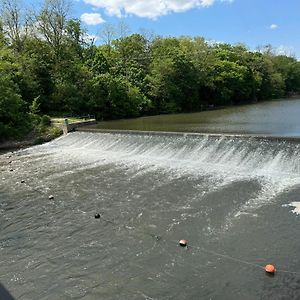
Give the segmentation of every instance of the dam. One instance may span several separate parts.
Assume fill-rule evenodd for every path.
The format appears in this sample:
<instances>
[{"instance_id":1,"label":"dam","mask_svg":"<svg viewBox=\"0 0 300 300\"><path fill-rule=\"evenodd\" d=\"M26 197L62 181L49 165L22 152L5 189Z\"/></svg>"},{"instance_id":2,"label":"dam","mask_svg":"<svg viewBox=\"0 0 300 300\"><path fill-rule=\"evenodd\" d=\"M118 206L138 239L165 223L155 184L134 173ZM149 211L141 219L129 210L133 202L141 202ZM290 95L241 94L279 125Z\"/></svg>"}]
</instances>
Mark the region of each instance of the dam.
<instances>
[{"instance_id":1,"label":"dam","mask_svg":"<svg viewBox=\"0 0 300 300\"><path fill-rule=\"evenodd\" d=\"M298 139L219 135L136 134L84 132L74 132L48 143L12 153L10 159L5 155L0 156L1 178L0 192L1 236L0 242L1 264L0 282L18 299L262 299L278 298L298 299L300 283L299 239L299 219L296 208L300 200L300 144ZM266 276L261 267L273 262L279 271L274 277ZM188 239L190 247L184 249L177 244L180 239ZM96 212L101 216L95 220ZM8 168L8 160L12 161Z\"/></svg>"}]
</instances>

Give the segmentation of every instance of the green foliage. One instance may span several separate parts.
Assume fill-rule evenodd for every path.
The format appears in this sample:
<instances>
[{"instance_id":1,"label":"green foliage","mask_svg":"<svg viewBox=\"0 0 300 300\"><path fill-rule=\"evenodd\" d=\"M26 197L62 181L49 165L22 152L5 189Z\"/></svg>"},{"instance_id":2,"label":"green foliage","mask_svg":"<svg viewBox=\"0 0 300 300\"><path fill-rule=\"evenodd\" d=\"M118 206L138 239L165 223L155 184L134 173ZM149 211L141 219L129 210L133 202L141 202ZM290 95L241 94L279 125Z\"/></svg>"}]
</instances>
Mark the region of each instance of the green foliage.
<instances>
[{"instance_id":1,"label":"green foliage","mask_svg":"<svg viewBox=\"0 0 300 300\"><path fill-rule=\"evenodd\" d=\"M9 139L26 133L30 128L30 122L28 114L26 114L26 110L24 101L22 100L21 96L18 92L18 87L6 74L0 73L0 140Z\"/></svg>"},{"instance_id":2,"label":"green foliage","mask_svg":"<svg viewBox=\"0 0 300 300\"><path fill-rule=\"evenodd\" d=\"M41 118L40 125L44 127L50 126L51 124L51 118L49 116L45 115L44 114Z\"/></svg>"},{"instance_id":3,"label":"green foliage","mask_svg":"<svg viewBox=\"0 0 300 300\"><path fill-rule=\"evenodd\" d=\"M88 104L91 113L95 113L99 119L121 118L136 117L140 115L142 111L147 110L151 102L142 94L138 88L133 86L124 78L117 78L107 73L96 76L92 79L90 97Z\"/></svg>"},{"instance_id":4,"label":"green foliage","mask_svg":"<svg viewBox=\"0 0 300 300\"><path fill-rule=\"evenodd\" d=\"M56 127L39 127L35 130L37 131L36 133L37 135L34 142L36 144L40 144L51 140L58 137L62 134L62 130L60 128Z\"/></svg>"},{"instance_id":5,"label":"green foliage","mask_svg":"<svg viewBox=\"0 0 300 300\"><path fill-rule=\"evenodd\" d=\"M39 96L35 98L32 103L30 107L30 113L32 114L36 114L37 116L40 112L40 106L39 99L40 97Z\"/></svg>"},{"instance_id":6,"label":"green foliage","mask_svg":"<svg viewBox=\"0 0 300 300\"><path fill-rule=\"evenodd\" d=\"M107 60L100 49L95 49L95 53L91 56L91 58L87 60L86 64L96 76L97 75L104 73L109 72L109 65Z\"/></svg>"},{"instance_id":7,"label":"green foliage","mask_svg":"<svg viewBox=\"0 0 300 300\"><path fill-rule=\"evenodd\" d=\"M31 17L33 28L29 28L31 23L22 24L17 29L20 34L19 38L7 32L7 22L17 22L9 19L9 14L0 16L0 140L28 133L34 126L37 131L43 132L49 128L50 121L48 116L55 112L60 115L96 115L98 120L135 117L147 114L154 114L197 111L208 105L219 106L232 105L280 97L300 93L300 62L294 58L283 55L276 55L271 46L267 46L260 52L249 51L244 45L212 44L199 37L162 38L158 37L151 39L140 34L122 35L116 39L115 29L109 25L103 27L102 34L104 45L96 46L91 38L88 42L86 33L79 20L68 18L69 1L55 0L45 1L37 15ZM22 11L15 11L21 16Z\"/></svg>"}]
</instances>

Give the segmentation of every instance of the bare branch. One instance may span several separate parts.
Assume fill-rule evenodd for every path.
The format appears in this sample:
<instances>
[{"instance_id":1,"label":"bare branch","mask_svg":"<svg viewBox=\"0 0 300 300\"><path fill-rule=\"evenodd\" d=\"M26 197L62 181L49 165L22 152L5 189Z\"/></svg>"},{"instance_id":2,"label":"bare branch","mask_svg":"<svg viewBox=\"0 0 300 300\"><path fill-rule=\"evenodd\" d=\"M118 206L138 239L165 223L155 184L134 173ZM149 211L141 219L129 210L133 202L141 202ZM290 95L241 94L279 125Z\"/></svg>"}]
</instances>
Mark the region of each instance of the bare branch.
<instances>
[{"instance_id":1,"label":"bare branch","mask_svg":"<svg viewBox=\"0 0 300 300\"><path fill-rule=\"evenodd\" d=\"M31 23L26 9L23 4L20 0L0 0L0 10L2 22L3 30L4 34L8 37L11 43L18 52L22 51L25 42L29 35Z\"/></svg>"}]
</instances>

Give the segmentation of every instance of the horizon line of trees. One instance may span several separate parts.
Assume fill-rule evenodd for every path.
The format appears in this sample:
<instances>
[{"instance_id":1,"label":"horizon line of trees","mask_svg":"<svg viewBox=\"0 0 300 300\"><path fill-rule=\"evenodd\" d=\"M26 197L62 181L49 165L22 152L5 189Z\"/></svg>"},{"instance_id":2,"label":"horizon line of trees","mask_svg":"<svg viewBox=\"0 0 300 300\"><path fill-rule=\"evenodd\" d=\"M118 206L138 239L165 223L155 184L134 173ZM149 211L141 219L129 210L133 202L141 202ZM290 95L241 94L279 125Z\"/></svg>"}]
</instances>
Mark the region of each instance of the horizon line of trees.
<instances>
[{"instance_id":1,"label":"horizon line of trees","mask_svg":"<svg viewBox=\"0 0 300 300\"><path fill-rule=\"evenodd\" d=\"M36 12L25 13L21 3L17 0L0 0L0 140L24 134L32 129L39 121L39 115L96 115L98 120L136 117L145 115L199 111L206 106L217 106L234 105L282 97L300 92L300 62L293 57L285 55L276 55L271 46L267 46L259 51L251 51L243 44L233 45L223 43L211 44L201 37L163 37L144 34L129 34L126 25L122 24L120 34L116 37L114 27L109 24L104 25L101 33L104 44L95 46L94 40L87 40L87 34L80 21L69 16L70 4L69 0L45 0Z\"/></svg>"}]
</instances>

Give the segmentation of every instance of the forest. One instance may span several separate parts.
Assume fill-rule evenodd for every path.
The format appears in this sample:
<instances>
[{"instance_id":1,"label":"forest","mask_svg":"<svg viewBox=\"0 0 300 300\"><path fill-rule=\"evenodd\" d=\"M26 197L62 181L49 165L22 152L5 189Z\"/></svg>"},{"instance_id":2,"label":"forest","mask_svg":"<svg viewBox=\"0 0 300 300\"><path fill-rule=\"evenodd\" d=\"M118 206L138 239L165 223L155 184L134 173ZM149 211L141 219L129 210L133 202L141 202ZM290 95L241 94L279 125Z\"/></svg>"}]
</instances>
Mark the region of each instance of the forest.
<instances>
[{"instance_id":1,"label":"forest","mask_svg":"<svg viewBox=\"0 0 300 300\"><path fill-rule=\"evenodd\" d=\"M42 5L34 10L25 10L22 3L16 0L0 0L0 140L19 137L25 135L42 122L47 122L47 116L62 116L95 115L98 121L112 119L129 118L147 115L200 111L209 107L236 105L289 96L300 92L300 63L296 58L277 54L270 45L251 50L242 44L233 45L222 43L212 43L201 37L161 37L146 31L132 34L124 23L119 25L105 24L99 30L100 37L97 41L89 35L80 21L70 16L70 3L65 0L45 0Z\"/></svg>"}]
</instances>

